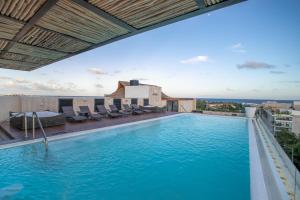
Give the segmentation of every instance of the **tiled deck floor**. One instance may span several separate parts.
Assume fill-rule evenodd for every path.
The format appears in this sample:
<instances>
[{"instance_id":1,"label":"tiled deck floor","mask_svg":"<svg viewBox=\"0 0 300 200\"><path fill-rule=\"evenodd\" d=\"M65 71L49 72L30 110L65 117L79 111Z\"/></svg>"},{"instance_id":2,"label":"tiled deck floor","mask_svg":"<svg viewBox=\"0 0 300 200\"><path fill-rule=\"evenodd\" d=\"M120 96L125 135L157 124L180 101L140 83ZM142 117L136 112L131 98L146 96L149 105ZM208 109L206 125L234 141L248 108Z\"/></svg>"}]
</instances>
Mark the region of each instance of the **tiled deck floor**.
<instances>
[{"instance_id":1,"label":"tiled deck floor","mask_svg":"<svg viewBox=\"0 0 300 200\"><path fill-rule=\"evenodd\" d=\"M102 120L98 121L88 120L84 122L68 122L67 121L65 125L60 126L45 128L45 133L46 131L47 136L51 136L61 134L80 131L94 129L126 123L138 121L165 116L177 114L173 112L166 112L164 113L150 113L139 115L133 115L125 117L113 118L103 118ZM5 144L32 139L32 130L28 130L28 136L29 136L26 140L24 131L23 131L13 128L10 127L9 122L2 124L2 128L14 138L15 139L0 141L0 145ZM42 137L42 133L40 129L36 129L36 138Z\"/></svg>"}]
</instances>

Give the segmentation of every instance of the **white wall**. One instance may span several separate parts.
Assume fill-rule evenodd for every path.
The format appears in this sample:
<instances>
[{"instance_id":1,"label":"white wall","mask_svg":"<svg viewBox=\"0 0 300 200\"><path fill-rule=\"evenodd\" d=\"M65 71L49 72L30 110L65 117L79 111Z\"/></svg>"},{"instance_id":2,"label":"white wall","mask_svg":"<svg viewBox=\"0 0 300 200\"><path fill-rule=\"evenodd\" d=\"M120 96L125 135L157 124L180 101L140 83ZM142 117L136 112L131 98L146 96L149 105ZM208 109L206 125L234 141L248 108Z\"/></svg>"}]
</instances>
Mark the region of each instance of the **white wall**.
<instances>
[{"instance_id":1,"label":"white wall","mask_svg":"<svg viewBox=\"0 0 300 200\"><path fill-rule=\"evenodd\" d=\"M196 100L178 100L178 112L193 112L191 111L196 110Z\"/></svg>"},{"instance_id":2,"label":"white wall","mask_svg":"<svg viewBox=\"0 0 300 200\"><path fill-rule=\"evenodd\" d=\"M250 118L254 118L255 116L256 111L256 107L245 107L245 111L246 117Z\"/></svg>"},{"instance_id":3,"label":"white wall","mask_svg":"<svg viewBox=\"0 0 300 200\"><path fill-rule=\"evenodd\" d=\"M93 113L94 109L94 104L95 98L93 97L74 97L73 100L73 109L76 111L80 111L79 106L88 106L91 112L92 111Z\"/></svg>"},{"instance_id":4,"label":"white wall","mask_svg":"<svg viewBox=\"0 0 300 200\"><path fill-rule=\"evenodd\" d=\"M113 98L109 97L105 97L104 105L106 109L109 109L109 105L113 105Z\"/></svg>"},{"instance_id":5,"label":"white wall","mask_svg":"<svg viewBox=\"0 0 300 200\"><path fill-rule=\"evenodd\" d=\"M300 101L294 101L293 104L294 109L300 111Z\"/></svg>"},{"instance_id":6,"label":"white wall","mask_svg":"<svg viewBox=\"0 0 300 200\"><path fill-rule=\"evenodd\" d=\"M3 121L9 118L9 112L19 112L21 111L20 96L0 96L0 121Z\"/></svg>"},{"instance_id":7,"label":"white wall","mask_svg":"<svg viewBox=\"0 0 300 200\"><path fill-rule=\"evenodd\" d=\"M149 86L146 86L141 85L137 86L125 86L125 98L149 98L149 93L150 89Z\"/></svg>"},{"instance_id":8,"label":"white wall","mask_svg":"<svg viewBox=\"0 0 300 200\"><path fill-rule=\"evenodd\" d=\"M67 97L51 96L0 96L0 121L6 120L9 116L9 112L29 112L49 110L49 111L58 112L58 103L60 98L65 98ZM94 102L96 97L69 97L67 98L73 99L73 107L75 111L79 111L79 106L89 106L90 110L94 112ZM110 103L110 100L106 100L105 103L106 105L112 104L112 98Z\"/></svg>"},{"instance_id":9,"label":"white wall","mask_svg":"<svg viewBox=\"0 0 300 200\"><path fill-rule=\"evenodd\" d=\"M293 116L292 127L292 132L298 136L299 138L300 136L300 115L295 115Z\"/></svg>"},{"instance_id":10,"label":"white wall","mask_svg":"<svg viewBox=\"0 0 300 200\"><path fill-rule=\"evenodd\" d=\"M151 86L149 89L149 104L153 106L161 106L162 103L160 102L162 101L161 98L161 87L155 86Z\"/></svg>"},{"instance_id":11,"label":"white wall","mask_svg":"<svg viewBox=\"0 0 300 200\"><path fill-rule=\"evenodd\" d=\"M58 97L52 96L21 96L20 98L21 108L21 112L25 112L42 111L48 110L54 112L58 112Z\"/></svg>"}]
</instances>

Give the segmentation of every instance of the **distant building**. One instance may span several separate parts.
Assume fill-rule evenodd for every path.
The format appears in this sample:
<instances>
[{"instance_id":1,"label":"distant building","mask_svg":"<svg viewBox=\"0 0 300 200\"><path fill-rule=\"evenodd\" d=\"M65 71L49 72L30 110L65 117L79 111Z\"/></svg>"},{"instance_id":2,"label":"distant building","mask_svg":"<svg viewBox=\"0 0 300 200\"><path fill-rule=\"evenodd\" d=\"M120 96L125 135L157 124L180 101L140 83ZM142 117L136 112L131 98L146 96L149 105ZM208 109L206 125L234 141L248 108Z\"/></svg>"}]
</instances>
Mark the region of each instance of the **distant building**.
<instances>
[{"instance_id":1,"label":"distant building","mask_svg":"<svg viewBox=\"0 0 300 200\"><path fill-rule=\"evenodd\" d=\"M119 81L116 91L111 94L105 96L105 106L112 104L116 105L121 110L124 104L135 104L141 106L147 106L147 105L163 107L166 106L168 111L183 112L190 112L196 109L196 99L192 98L175 98L167 96L166 94L162 92L162 88L159 86L147 84L142 84L137 80L131 80L130 82L124 81Z\"/></svg>"},{"instance_id":2,"label":"distant building","mask_svg":"<svg viewBox=\"0 0 300 200\"><path fill-rule=\"evenodd\" d=\"M274 128L274 132L278 132L282 130L285 130L289 132L292 132L293 121L293 117L290 111L280 111L280 112L273 114L274 124L273 123Z\"/></svg>"},{"instance_id":3,"label":"distant building","mask_svg":"<svg viewBox=\"0 0 300 200\"><path fill-rule=\"evenodd\" d=\"M291 103L281 103L274 101L265 101L267 102L263 102L262 105L264 109L270 109L274 110L279 109L291 109L292 105Z\"/></svg>"},{"instance_id":4,"label":"distant building","mask_svg":"<svg viewBox=\"0 0 300 200\"><path fill-rule=\"evenodd\" d=\"M262 116L264 120L269 127L275 133L281 132L283 130L294 133L296 136L300 137L300 111L296 111L289 109L290 110L283 109L277 110L279 109L274 110L268 109L263 109L262 112Z\"/></svg>"},{"instance_id":5,"label":"distant building","mask_svg":"<svg viewBox=\"0 0 300 200\"><path fill-rule=\"evenodd\" d=\"M300 111L297 111L293 110L292 113L293 119L292 128L292 132L295 133L299 138L300 136Z\"/></svg>"},{"instance_id":6,"label":"distant building","mask_svg":"<svg viewBox=\"0 0 300 200\"><path fill-rule=\"evenodd\" d=\"M294 100L293 105L294 110L296 110L300 111L300 101L295 101Z\"/></svg>"}]
</instances>

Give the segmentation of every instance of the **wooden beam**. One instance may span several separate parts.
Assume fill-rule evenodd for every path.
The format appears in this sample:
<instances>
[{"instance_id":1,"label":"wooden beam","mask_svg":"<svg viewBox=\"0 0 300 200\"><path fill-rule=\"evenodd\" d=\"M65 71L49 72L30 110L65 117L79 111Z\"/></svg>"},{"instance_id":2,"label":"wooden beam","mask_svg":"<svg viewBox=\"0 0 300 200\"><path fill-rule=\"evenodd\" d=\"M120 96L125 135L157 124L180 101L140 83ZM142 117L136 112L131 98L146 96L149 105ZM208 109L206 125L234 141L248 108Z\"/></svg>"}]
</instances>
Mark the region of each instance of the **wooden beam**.
<instances>
[{"instance_id":1,"label":"wooden beam","mask_svg":"<svg viewBox=\"0 0 300 200\"><path fill-rule=\"evenodd\" d=\"M19 44L23 45L30 46L33 48L43 49L43 50L47 51L51 51L56 53L69 54L68 52L58 50L54 49L51 49L47 48L34 45L24 43L20 42L10 41L12 40L4 39L0 38L0 40L5 41L9 42L8 43L6 46L6 48L5 48L2 50L0 50L1 51L0 54L0 59L1 57L4 53L15 53L13 52L8 51L13 47L13 45L8 49L6 50L7 46L11 43L15 44Z\"/></svg>"},{"instance_id":2,"label":"wooden beam","mask_svg":"<svg viewBox=\"0 0 300 200\"><path fill-rule=\"evenodd\" d=\"M114 23L115 24L128 30L131 32L136 32L137 30L137 29L123 21L110 14L95 6L91 4L84 0L74 0L72 1L79 5L96 14L109 21Z\"/></svg>"},{"instance_id":3,"label":"wooden beam","mask_svg":"<svg viewBox=\"0 0 300 200\"><path fill-rule=\"evenodd\" d=\"M93 45L95 44L84 40L82 40L78 38L72 37L74 36L67 35L63 33L48 29L37 25L34 25L30 28L35 27L36 27L42 30L50 32L53 32L68 38L76 40L82 42L87 43L91 45ZM14 23L25 24L25 22L9 17L5 16L6 15L1 15L1 18L6 18L4 19L10 20ZM25 32L25 34L23 36L27 34ZM2 38L0 38L0 39L4 39ZM28 32L30 29L27 31Z\"/></svg>"},{"instance_id":4,"label":"wooden beam","mask_svg":"<svg viewBox=\"0 0 300 200\"><path fill-rule=\"evenodd\" d=\"M93 45L95 44L84 40L81 40L81 39L68 35L67 35L63 33L52 30L36 25L34 27L38 28L42 30L55 33L71 39L81 42L86 43L92 45Z\"/></svg>"},{"instance_id":5,"label":"wooden beam","mask_svg":"<svg viewBox=\"0 0 300 200\"><path fill-rule=\"evenodd\" d=\"M201 9L206 7L205 1L203 0L195 0L199 8Z\"/></svg>"},{"instance_id":6,"label":"wooden beam","mask_svg":"<svg viewBox=\"0 0 300 200\"><path fill-rule=\"evenodd\" d=\"M44 16L51 7L55 5L58 0L47 0L45 4L41 6L41 7L23 27L10 42L5 48L2 52L7 52L14 44L14 43L18 42L18 40L22 38L36 23L40 18ZM2 54L2 53L0 54L1 56Z\"/></svg>"}]
</instances>

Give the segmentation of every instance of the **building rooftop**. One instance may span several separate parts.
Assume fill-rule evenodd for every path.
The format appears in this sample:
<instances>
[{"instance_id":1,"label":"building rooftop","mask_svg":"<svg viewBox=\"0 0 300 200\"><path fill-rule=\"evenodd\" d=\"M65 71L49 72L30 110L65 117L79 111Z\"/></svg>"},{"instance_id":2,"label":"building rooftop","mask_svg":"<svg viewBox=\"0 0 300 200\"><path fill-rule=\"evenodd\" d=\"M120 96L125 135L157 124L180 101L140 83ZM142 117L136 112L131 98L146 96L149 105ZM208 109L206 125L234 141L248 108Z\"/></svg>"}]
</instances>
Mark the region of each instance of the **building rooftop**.
<instances>
[{"instance_id":1,"label":"building rooftop","mask_svg":"<svg viewBox=\"0 0 300 200\"><path fill-rule=\"evenodd\" d=\"M118 86L116 90L116 91L108 95L104 95L107 97L118 98L124 98L125 96L125 88L126 86L130 86L130 82L126 81L120 81L118 82ZM144 86L149 86L160 87L160 86L148 84L144 84L140 83L138 84ZM162 98L171 98L165 94L166 93L161 92Z\"/></svg>"}]
</instances>

